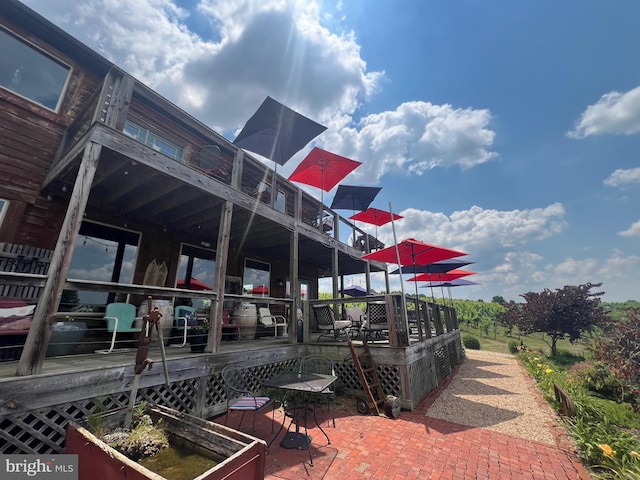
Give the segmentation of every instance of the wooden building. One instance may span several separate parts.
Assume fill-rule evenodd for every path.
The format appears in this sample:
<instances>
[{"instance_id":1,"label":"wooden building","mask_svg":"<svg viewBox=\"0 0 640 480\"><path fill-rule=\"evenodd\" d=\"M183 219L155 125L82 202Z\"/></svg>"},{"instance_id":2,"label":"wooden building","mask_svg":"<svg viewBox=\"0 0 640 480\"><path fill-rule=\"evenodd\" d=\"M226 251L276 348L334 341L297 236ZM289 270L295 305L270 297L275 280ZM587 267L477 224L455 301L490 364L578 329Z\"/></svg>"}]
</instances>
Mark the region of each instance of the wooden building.
<instances>
[{"instance_id":1,"label":"wooden building","mask_svg":"<svg viewBox=\"0 0 640 480\"><path fill-rule=\"evenodd\" d=\"M170 353L170 385L165 385L159 369L143 379L140 397L207 417L220 412L224 401L218 373L227 362L244 362L267 374L289 367L302 352L326 353L337 359L346 388L358 390L357 377L346 361L345 344L313 342L312 310L320 278L332 278L335 307L346 301L338 298L342 276L360 273L386 272L386 266L359 258L380 243L236 146L19 2L4 0L0 8L0 125L0 298L37 304L18 360L0 363L1 453L62 451L65 421L80 418L99 408L123 405L132 376L131 354L100 356L86 352L72 360L46 357L54 322L66 316L86 316L88 322L102 322L100 306L67 314L82 296L97 298L102 307L117 300L142 305L148 296L164 300L193 299L206 303L210 327L205 355L195 357L177 348ZM410 342L406 315L392 295L370 298L385 301L394 319L389 342L375 353L388 391L401 397L405 408L413 408L460 360L462 352L455 316L449 316L433 338L427 314L419 342ZM288 337L271 341L223 342L224 321L239 303L254 301L289 319ZM109 252L108 271L91 270L75 277L86 241ZM199 290L190 283L198 266L206 266L209 290ZM247 280L248 272L266 280L259 299L248 288L260 286ZM295 312L304 311L304 335L299 335ZM74 305L64 304L70 291ZM365 238L363 245L351 239Z\"/></svg>"}]
</instances>

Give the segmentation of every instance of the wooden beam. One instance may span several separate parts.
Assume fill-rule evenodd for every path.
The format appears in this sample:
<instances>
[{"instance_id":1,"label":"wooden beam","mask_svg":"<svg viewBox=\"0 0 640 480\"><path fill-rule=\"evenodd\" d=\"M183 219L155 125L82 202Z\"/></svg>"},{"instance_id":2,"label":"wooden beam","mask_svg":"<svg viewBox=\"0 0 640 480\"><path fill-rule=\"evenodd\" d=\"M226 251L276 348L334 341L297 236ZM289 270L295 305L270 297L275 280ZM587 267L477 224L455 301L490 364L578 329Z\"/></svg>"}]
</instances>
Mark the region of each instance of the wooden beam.
<instances>
[{"instance_id":1,"label":"wooden beam","mask_svg":"<svg viewBox=\"0 0 640 480\"><path fill-rule=\"evenodd\" d=\"M31 375L40 373L45 356L51 332L50 319L57 310L68 272L75 244L89 196L91 185L97 168L102 146L89 142L83 156L57 244L52 257L47 280L41 297L43 301L39 302L36 308L31 326L17 369L16 375Z\"/></svg>"}]
</instances>

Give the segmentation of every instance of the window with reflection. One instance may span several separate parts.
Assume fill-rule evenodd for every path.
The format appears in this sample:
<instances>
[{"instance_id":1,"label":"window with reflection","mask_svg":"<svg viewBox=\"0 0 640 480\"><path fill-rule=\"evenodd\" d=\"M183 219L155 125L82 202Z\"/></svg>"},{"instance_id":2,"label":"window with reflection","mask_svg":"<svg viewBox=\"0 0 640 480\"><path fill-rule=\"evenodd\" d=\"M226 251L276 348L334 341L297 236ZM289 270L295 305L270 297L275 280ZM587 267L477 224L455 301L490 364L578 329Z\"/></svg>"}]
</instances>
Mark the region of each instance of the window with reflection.
<instances>
[{"instance_id":1,"label":"window with reflection","mask_svg":"<svg viewBox=\"0 0 640 480\"><path fill-rule=\"evenodd\" d=\"M135 263L139 241L139 233L102 224L84 221L76 241L68 275L70 279L101 281L121 283L132 283ZM103 306L116 300L116 293L82 291L78 292L65 291L60 306L61 310L72 310L82 305L89 306Z\"/></svg>"},{"instance_id":2,"label":"window with reflection","mask_svg":"<svg viewBox=\"0 0 640 480\"><path fill-rule=\"evenodd\" d=\"M4 52L0 56L0 86L56 112L60 105L71 68L38 48L26 42L4 29L0 28L0 52Z\"/></svg>"},{"instance_id":3,"label":"window with reflection","mask_svg":"<svg viewBox=\"0 0 640 480\"><path fill-rule=\"evenodd\" d=\"M9 202L7 200L0 198L0 227L2 224L4 219L5 213L8 208L8 206Z\"/></svg>"},{"instance_id":4,"label":"window with reflection","mask_svg":"<svg viewBox=\"0 0 640 480\"><path fill-rule=\"evenodd\" d=\"M269 296L270 280L270 264L246 258L243 279L243 294L247 295L262 296Z\"/></svg>"},{"instance_id":5,"label":"window with reflection","mask_svg":"<svg viewBox=\"0 0 640 480\"><path fill-rule=\"evenodd\" d=\"M214 282L215 276L215 251L192 245L187 244L183 244L180 257L176 287L194 290L213 290L215 286ZM206 309L210 307L210 299L191 299L191 305L199 309Z\"/></svg>"},{"instance_id":6,"label":"window with reflection","mask_svg":"<svg viewBox=\"0 0 640 480\"><path fill-rule=\"evenodd\" d=\"M277 189L274 207L275 209L281 212L286 213L286 193L282 190Z\"/></svg>"}]
</instances>

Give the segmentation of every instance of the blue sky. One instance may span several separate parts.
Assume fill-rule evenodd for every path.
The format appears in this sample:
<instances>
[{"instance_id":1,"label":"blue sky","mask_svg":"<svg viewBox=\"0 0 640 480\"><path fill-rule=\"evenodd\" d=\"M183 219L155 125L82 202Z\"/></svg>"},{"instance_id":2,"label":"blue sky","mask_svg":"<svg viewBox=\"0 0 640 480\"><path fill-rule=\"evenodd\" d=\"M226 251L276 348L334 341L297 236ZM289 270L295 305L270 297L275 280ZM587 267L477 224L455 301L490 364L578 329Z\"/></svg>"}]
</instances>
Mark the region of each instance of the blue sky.
<instances>
[{"instance_id":1,"label":"blue sky","mask_svg":"<svg viewBox=\"0 0 640 480\"><path fill-rule=\"evenodd\" d=\"M468 252L478 286L457 288L453 297L490 300L495 294L517 301L522 293L588 282L602 283L606 301L640 300L640 85L640 3L631 1L568 0L561 2L542 0L444 1L360 0L337 2L274 0L85 0L25 0L28 5L231 140L267 95L327 126L328 130L277 172L288 175L314 145L364 163L342 183L383 187L372 206L392 210L406 217L395 224L399 239L410 237ZM384 243L393 243L389 225L376 231ZM329 205L334 192L323 197Z\"/></svg>"}]
</instances>

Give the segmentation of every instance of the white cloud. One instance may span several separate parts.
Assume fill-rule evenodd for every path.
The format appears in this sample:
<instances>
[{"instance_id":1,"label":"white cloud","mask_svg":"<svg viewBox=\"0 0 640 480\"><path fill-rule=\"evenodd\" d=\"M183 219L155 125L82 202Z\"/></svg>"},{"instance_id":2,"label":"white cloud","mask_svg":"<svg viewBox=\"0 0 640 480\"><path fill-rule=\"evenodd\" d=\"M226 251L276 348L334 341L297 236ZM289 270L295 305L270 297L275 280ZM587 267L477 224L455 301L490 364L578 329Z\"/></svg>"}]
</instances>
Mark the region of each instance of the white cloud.
<instances>
[{"instance_id":1,"label":"white cloud","mask_svg":"<svg viewBox=\"0 0 640 480\"><path fill-rule=\"evenodd\" d=\"M619 187L623 185L636 183L640 183L640 166L639 168L627 169L616 169L608 178L603 181L604 185L614 187Z\"/></svg>"},{"instance_id":2,"label":"white cloud","mask_svg":"<svg viewBox=\"0 0 640 480\"><path fill-rule=\"evenodd\" d=\"M603 95L596 104L589 105L578 120L574 129L566 134L572 138L581 139L592 135L615 134L623 134L627 135L640 133L640 86L625 93L613 91Z\"/></svg>"},{"instance_id":3,"label":"white cloud","mask_svg":"<svg viewBox=\"0 0 640 480\"><path fill-rule=\"evenodd\" d=\"M640 220L635 222L628 228L628 229L617 233L620 234L618 235L625 237L640 237Z\"/></svg>"},{"instance_id":4,"label":"white cloud","mask_svg":"<svg viewBox=\"0 0 640 480\"><path fill-rule=\"evenodd\" d=\"M189 30L190 13L167 0L90 0L86 2L27 0L27 3L115 63L208 125L231 139L268 95L330 128L317 141L323 148L367 163L354 175L361 183L375 183L385 173L421 174L435 166L469 168L486 162L497 156L491 149L496 134L489 127L492 115L486 109L459 108L419 101L403 103L396 110L370 115L358 121L352 117L357 108L380 89L384 72L369 72L352 33L333 33L320 23L320 3L291 0L248 0L202 1L196 14L217 34L205 36ZM290 166L281 170L286 175Z\"/></svg>"}]
</instances>

